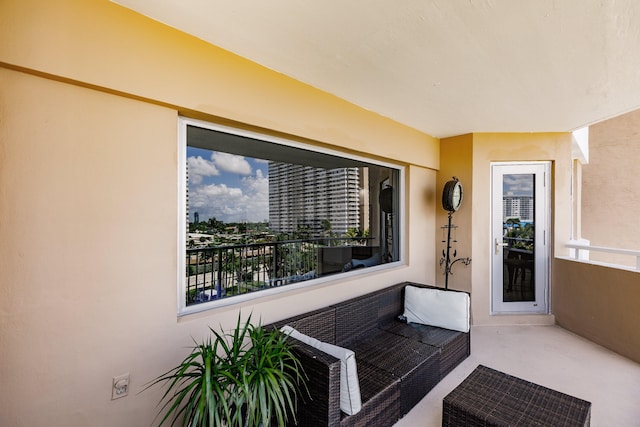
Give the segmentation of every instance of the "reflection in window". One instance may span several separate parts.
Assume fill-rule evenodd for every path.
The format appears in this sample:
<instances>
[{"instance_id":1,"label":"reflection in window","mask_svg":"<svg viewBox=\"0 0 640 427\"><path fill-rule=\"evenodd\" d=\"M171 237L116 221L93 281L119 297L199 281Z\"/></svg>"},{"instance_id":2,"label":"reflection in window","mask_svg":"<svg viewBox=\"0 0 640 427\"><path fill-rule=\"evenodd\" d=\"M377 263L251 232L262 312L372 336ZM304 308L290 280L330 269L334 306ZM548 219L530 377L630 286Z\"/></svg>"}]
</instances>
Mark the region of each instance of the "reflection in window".
<instances>
[{"instance_id":1,"label":"reflection in window","mask_svg":"<svg viewBox=\"0 0 640 427\"><path fill-rule=\"evenodd\" d=\"M503 302L535 301L535 250L534 246L535 240L535 174L503 174L503 239L504 247Z\"/></svg>"},{"instance_id":2,"label":"reflection in window","mask_svg":"<svg viewBox=\"0 0 640 427\"><path fill-rule=\"evenodd\" d=\"M228 130L224 131L188 124L186 128L186 211L184 301L186 307L299 283L376 266L399 260L399 202L400 168L303 148L290 142L286 145L262 139L256 135L242 136Z\"/></svg>"}]
</instances>

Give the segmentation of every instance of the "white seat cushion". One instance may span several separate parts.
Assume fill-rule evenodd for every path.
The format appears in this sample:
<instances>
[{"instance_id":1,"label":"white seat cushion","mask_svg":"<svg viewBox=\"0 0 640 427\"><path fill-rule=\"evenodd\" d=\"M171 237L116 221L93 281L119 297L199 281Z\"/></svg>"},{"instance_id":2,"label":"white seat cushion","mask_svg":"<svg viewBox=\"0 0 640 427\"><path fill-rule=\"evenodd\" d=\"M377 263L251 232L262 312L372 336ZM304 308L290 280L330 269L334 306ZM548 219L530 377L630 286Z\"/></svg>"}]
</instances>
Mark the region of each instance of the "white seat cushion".
<instances>
[{"instance_id":1,"label":"white seat cushion","mask_svg":"<svg viewBox=\"0 0 640 427\"><path fill-rule=\"evenodd\" d=\"M469 332L470 324L470 299L468 294L463 292L448 291L436 289L422 288L409 285L405 287L405 309L404 314L408 322L435 326L462 332Z\"/></svg>"},{"instance_id":2,"label":"white seat cushion","mask_svg":"<svg viewBox=\"0 0 640 427\"><path fill-rule=\"evenodd\" d=\"M341 360L340 381L340 409L348 415L352 415L358 413L361 409L361 397L357 372L355 353L351 350L321 341L307 335L301 333L288 325L281 327L282 332L309 345L335 357Z\"/></svg>"}]
</instances>

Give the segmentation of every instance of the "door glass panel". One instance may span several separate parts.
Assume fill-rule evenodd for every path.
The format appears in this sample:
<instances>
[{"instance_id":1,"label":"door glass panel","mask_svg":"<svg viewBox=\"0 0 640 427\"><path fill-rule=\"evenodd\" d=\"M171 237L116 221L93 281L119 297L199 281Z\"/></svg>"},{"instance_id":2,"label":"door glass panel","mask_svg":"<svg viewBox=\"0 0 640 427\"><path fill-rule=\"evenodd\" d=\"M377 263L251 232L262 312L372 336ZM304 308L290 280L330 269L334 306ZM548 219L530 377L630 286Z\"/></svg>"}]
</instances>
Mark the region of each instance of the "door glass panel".
<instances>
[{"instance_id":1,"label":"door glass panel","mask_svg":"<svg viewBox=\"0 0 640 427\"><path fill-rule=\"evenodd\" d=\"M503 174L503 181L502 209L503 223L503 289L502 296L503 302L524 302L536 300L535 289L535 248L534 244L535 232L535 174Z\"/></svg>"}]
</instances>

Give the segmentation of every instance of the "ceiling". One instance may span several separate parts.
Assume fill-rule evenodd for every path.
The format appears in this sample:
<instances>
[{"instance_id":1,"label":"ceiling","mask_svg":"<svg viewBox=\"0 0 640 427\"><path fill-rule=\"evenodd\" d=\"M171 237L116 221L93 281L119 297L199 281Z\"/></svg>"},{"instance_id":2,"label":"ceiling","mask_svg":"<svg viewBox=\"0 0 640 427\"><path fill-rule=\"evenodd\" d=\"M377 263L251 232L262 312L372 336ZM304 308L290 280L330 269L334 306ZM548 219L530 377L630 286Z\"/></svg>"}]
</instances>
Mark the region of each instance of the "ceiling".
<instances>
[{"instance_id":1,"label":"ceiling","mask_svg":"<svg viewBox=\"0 0 640 427\"><path fill-rule=\"evenodd\" d=\"M284 74L382 115L437 137L443 137L473 132L525 132L570 131L635 109L640 108L640 0L327 0L319 1L277 0L115 0L115 2Z\"/></svg>"}]
</instances>

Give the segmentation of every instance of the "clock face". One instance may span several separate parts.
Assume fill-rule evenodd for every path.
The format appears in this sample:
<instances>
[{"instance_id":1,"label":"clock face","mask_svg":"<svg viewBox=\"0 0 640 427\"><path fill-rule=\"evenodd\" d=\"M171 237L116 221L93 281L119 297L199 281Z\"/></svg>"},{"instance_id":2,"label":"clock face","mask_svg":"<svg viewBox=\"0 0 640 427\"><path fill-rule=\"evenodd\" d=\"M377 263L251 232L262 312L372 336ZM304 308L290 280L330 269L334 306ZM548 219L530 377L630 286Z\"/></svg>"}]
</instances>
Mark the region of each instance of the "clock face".
<instances>
[{"instance_id":1,"label":"clock face","mask_svg":"<svg viewBox=\"0 0 640 427\"><path fill-rule=\"evenodd\" d=\"M453 207L457 210L459 207L461 203L462 197L462 190L461 185L458 181L453 189L452 202Z\"/></svg>"},{"instance_id":2,"label":"clock face","mask_svg":"<svg viewBox=\"0 0 640 427\"><path fill-rule=\"evenodd\" d=\"M442 204L444 209L450 212L453 212L458 210L461 204L463 196L462 184L456 179L447 182L444 188L442 198Z\"/></svg>"}]
</instances>

